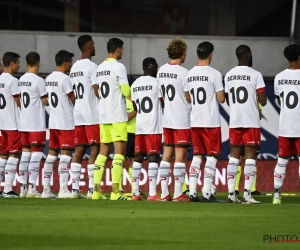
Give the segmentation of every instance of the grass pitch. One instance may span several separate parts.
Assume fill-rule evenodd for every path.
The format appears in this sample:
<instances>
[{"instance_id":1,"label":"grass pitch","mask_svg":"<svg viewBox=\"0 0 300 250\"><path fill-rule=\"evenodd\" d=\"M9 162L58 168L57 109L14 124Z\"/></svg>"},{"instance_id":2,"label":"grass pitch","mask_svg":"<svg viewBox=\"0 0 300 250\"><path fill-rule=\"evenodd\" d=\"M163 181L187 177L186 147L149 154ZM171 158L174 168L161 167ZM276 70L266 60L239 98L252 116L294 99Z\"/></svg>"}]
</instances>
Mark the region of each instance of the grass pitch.
<instances>
[{"instance_id":1,"label":"grass pitch","mask_svg":"<svg viewBox=\"0 0 300 250\"><path fill-rule=\"evenodd\" d=\"M0 249L17 250L31 249L36 250L80 250L86 249L91 250L97 249L110 250L126 250L193 249L300 249L300 242L270 244L269 241L264 242L264 235L297 235L300 241L300 198L299 194L295 197L283 197L283 205L271 205L272 197L264 196L256 196L257 200L262 201L262 205L248 205L236 204L155 202L111 201L30 199L0 199ZM217 194L218 198L226 199L226 194Z\"/></svg>"}]
</instances>

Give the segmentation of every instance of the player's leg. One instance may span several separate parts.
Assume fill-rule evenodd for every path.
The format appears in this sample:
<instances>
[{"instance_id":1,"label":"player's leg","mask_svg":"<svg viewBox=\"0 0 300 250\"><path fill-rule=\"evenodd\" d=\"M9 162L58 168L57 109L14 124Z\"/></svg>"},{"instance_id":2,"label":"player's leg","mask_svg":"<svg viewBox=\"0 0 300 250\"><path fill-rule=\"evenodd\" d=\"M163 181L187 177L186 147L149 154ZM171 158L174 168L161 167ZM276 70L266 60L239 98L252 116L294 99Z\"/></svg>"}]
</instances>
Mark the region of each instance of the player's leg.
<instances>
[{"instance_id":1,"label":"player's leg","mask_svg":"<svg viewBox=\"0 0 300 250\"><path fill-rule=\"evenodd\" d=\"M46 134L45 130L40 132L30 132L29 135L31 151L31 156L29 164L29 186L27 196L29 198L40 198L41 194L37 192L36 188L36 184L38 176L40 172L40 164L43 156L43 152L46 142Z\"/></svg>"},{"instance_id":2,"label":"player's leg","mask_svg":"<svg viewBox=\"0 0 300 250\"><path fill-rule=\"evenodd\" d=\"M129 168L128 169L130 173L130 168L132 173L132 168L135 156L135 134L133 133L127 133L128 139L127 145L126 148L126 156L125 154L128 164ZM119 188L122 192L123 191L122 184L123 180L122 175L120 182ZM131 184L132 182L132 178L130 178Z\"/></svg>"},{"instance_id":3,"label":"player's leg","mask_svg":"<svg viewBox=\"0 0 300 250\"><path fill-rule=\"evenodd\" d=\"M160 163L159 170L161 182L161 192L162 190L161 197L161 201L171 201L172 199L169 193L168 185L169 183L170 173L171 163L173 159L175 151L174 140L173 129L165 128L163 129L164 133L164 140L163 155L162 160Z\"/></svg>"},{"instance_id":4,"label":"player's leg","mask_svg":"<svg viewBox=\"0 0 300 250\"><path fill-rule=\"evenodd\" d=\"M253 182L256 172L256 155L257 149L260 144L260 128L248 128L244 130L245 132L243 135L243 140L245 148L245 164L244 171L245 181L244 188L243 203L246 204L260 204L260 202L252 198L251 191L252 186Z\"/></svg>"},{"instance_id":5,"label":"player's leg","mask_svg":"<svg viewBox=\"0 0 300 250\"><path fill-rule=\"evenodd\" d=\"M159 161L161 144L162 136L161 134L156 134L152 135L146 135L146 144L147 152L149 156L148 174L149 182L149 195L147 199L149 201L160 201L160 196L157 195L156 188L158 173L158 163Z\"/></svg>"},{"instance_id":6,"label":"player's leg","mask_svg":"<svg viewBox=\"0 0 300 250\"><path fill-rule=\"evenodd\" d=\"M29 132L19 132L21 133L22 153L19 166L19 172L20 192L20 198L26 198L27 194L27 189L28 173L28 169L31 156L31 151L29 137Z\"/></svg>"},{"instance_id":7,"label":"player's leg","mask_svg":"<svg viewBox=\"0 0 300 250\"><path fill-rule=\"evenodd\" d=\"M0 183L2 182L4 178L4 173L6 172L4 172L8 157L8 152L4 152L6 151L4 144L5 146L5 142L3 141L4 139L4 135L3 137L0 131L1 136L0 137L0 146L1 144L0 151ZM2 196L2 192L0 189L0 196ZM1 186L0 188L1 190Z\"/></svg>"},{"instance_id":8,"label":"player's leg","mask_svg":"<svg viewBox=\"0 0 300 250\"><path fill-rule=\"evenodd\" d=\"M198 197L197 190L197 186L200 172L200 168L202 161L202 157L205 153L204 149L203 144L200 138L200 128L191 128L191 135L193 147L193 157L192 162L190 166L189 173L189 188L190 192L189 193L191 202L196 202L200 201Z\"/></svg>"},{"instance_id":9,"label":"player's leg","mask_svg":"<svg viewBox=\"0 0 300 250\"><path fill-rule=\"evenodd\" d=\"M235 192L235 187L236 177L238 166L240 155L240 147L242 143L243 128L231 128L229 129L229 133L231 152L230 157L227 168L227 176L228 194L228 198L227 202L230 203L240 203L240 202L237 198Z\"/></svg>"},{"instance_id":10,"label":"player's leg","mask_svg":"<svg viewBox=\"0 0 300 250\"><path fill-rule=\"evenodd\" d=\"M87 196L88 199L91 199L93 194L94 186L94 164L99 153L100 147L100 128L99 124L94 124L96 125L85 126L85 128L88 140L90 147L90 155L88 161L88 165L87 165L89 181L89 188Z\"/></svg>"},{"instance_id":11,"label":"player's leg","mask_svg":"<svg viewBox=\"0 0 300 250\"><path fill-rule=\"evenodd\" d=\"M74 141L75 147L75 151L72 158L71 167L72 190L72 192L71 198L86 198L85 196L80 193L79 183L80 179L82 164L82 160L86 151L86 147L88 146L88 142L85 130L85 126L75 126L75 136Z\"/></svg>"},{"instance_id":12,"label":"player's leg","mask_svg":"<svg viewBox=\"0 0 300 250\"><path fill-rule=\"evenodd\" d=\"M256 167L256 172L253 182L251 190L251 194L254 195L262 195L262 194L261 192L257 190L256 185L257 176L258 172ZM257 163L259 152L259 146L256 153L256 163Z\"/></svg>"},{"instance_id":13,"label":"player's leg","mask_svg":"<svg viewBox=\"0 0 300 250\"><path fill-rule=\"evenodd\" d=\"M241 152L240 153L239 161L238 166L236 178L235 185L235 191L236 195L239 195L239 186L241 174L242 168L242 163L243 165L245 155L244 146L241 146L240 149Z\"/></svg>"},{"instance_id":14,"label":"player's leg","mask_svg":"<svg viewBox=\"0 0 300 250\"><path fill-rule=\"evenodd\" d=\"M100 127L100 142L101 140L100 150L94 164L94 188L92 198L93 200L106 199L106 197L102 194L101 187L101 183L103 175L105 169L105 165L111 149L112 141L111 133L110 132L111 124L101 124Z\"/></svg>"},{"instance_id":15,"label":"player's leg","mask_svg":"<svg viewBox=\"0 0 300 250\"><path fill-rule=\"evenodd\" d=\"M296 143L295 143L297 139L295 138L290 138L278 136L278 160L276 166L274 170L274 193L273 204L281 204L281 189L283 185L285 178L286 172L286 168L290 157L295 156L293 155L297 153L296 147L297 147Z\"/></svg>"},{"instance_id":16,"label":"player's leg","mask_svg":"<svg viewBox=\"0 0 300 250\"><path fill-rule=\"evenodd\" d=\"M60 181L60 188L58 196L58 198L71 198L71 192L68 190L69 168L72 157L72 153L75 147L74 142L74 138L75 130L61 130L58 132L59 138L59 145L61 150L60 153L61 153L58 168L59 177Z\"/></svg>"},{"instance_id":17,"label":"player's leg","mask_svg":"<svg viewBox=\"0 0 300 250\"><path fill-rule=\"evenodd\" d=\"M5 151L9 154L8 159L6 163L5 170L5 184L3 193L3 197L6 198L12 198L19 197L19 195L14 192L12 188L13 183L17 169L21 152L22 148L21 143L21 135L19 131L2 131L2 136L7 140L6 144L4 144Z\"/></svg>"},{"instance_id":18,"label":"player's leg","mask_svg":"<svg viewBox=\"0 0 300 250\"><path fill-rule=\"evenodd\" d=\"M186 163L187 159L188 149L190 146L190 129L182 129L178 130L174 130L175 153L174 174L174 196L173 201L185 202L190 201L188 197L182 193L182 186L185 179L186 171Z\"/></svg>"},{"instance_id":19,"label":"player's leg","mask_svg":"<svg viewBox=\"0 0 300 250\"><path fill-rule=\"evenodd\" d=\"M131 200L131 199L125 196L120 192L119 185L121 177L123 173L124 161L126 152L127 140L127 123L125 122L118 122L120 123L116 123L112 124L111 131L111 135L114 145L114 157L112 163L112 185L111 200Z\"/></svg>"},{"instance_id":20,"label":"player's leg","mask_svg":"<svg viewBox=\"0 0 300 250\"><path fill-rule=\"evenodd\" d=\"M135 155L134 162L132 166L132 183L133 195L132 199L135 200L141 200L143 199L140 194L139 187L140 174L141 172L142 164L144 157L144 156L147 152L145 141L145 135L136 135L135 138L135 146L134 151Z\"/></svg>"},{"instance_id":21,"label":"player's leg","mask_svg":"<svg viewBox=\"0 0 300 250\"><path fill-rule=\"evenodd\" d=\"M201 136L202 140L204 143L204 147L205 151L207 154L206 162L204 170L204 183L202 191L202 197L201 201L206 202L223 202L223 201L216 199L212 193L211 192L212 186L215 179L215 178L217 159L221 153L221 128L201 128Z\"/></svg>"}]
</instances>

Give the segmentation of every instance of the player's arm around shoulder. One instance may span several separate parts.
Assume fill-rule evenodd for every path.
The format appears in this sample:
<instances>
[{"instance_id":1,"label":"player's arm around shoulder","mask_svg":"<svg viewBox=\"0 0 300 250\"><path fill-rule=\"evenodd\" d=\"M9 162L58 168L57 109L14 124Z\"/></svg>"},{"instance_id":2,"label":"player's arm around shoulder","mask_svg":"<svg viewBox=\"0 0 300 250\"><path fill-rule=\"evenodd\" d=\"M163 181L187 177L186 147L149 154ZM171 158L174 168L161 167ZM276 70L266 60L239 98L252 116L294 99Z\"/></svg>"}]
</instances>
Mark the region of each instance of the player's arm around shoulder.
<instances>
[{"instance_id":1,"label":"player's arm around shoulder","mask_svg":"<svg viewBox=\"0 0 300 250\"><path fill-rule=\"evenodd\" d=\"M230 106L229 102L228 91L228 85L226 81L227 77L228 72L225 76L223 74L222 79L222 80L224 83L225 100L228 106Z\"/></svg>"},{"instance_id":2,"label":"player's arm around shoulder","mask_svg":"<svg viewBox=\"0 0 300 250\"><path fill-rule=\"evenodd\" d=\"M119 85L121 89L122 93L124 97L129 97L131 94L131 90L128 81L127 76L127 72L125 66L121 63L119 63L119 68L117 72L117 76L119 80Z\"/></svg>"},{"instance_id":3,"label":"player's arm around shoulder","mask_svg":"<svg viewBox=\"0 0 300 250\"><path fill-rule=\"evenodd\" d=\"M91 62L91 67L90 74L91 84L92 84L95 96L100 99L99 90L99 85L97 75L97 71L98 67L95 63Z\"/></svg>"},{"instance_id":4,"label":"player's arm around shoulder","mask_svg":"<svg viewBox=\"0 0 300 250\"><path fill-rule=\"evenodd\" d=\"M71 81L69 77L66 77L63 82L63 89L65 93L66 93L70 100L73 105L75 105L75 97Z\"/></svg>"},{"instance_id":5,"label":"player's arm around shoulder","mask_svg":"<svg viewBox=\"0 0 300 250\"><path fill-rule=\"evenodd\" d=\"M189 90L190 91L188 80L188 74L186 74L184 78L183 85L183 89L185 96L186 101L189 103L191 103L191 98Z\"/></svg>"},{"instance_id":6,"label":"player's arm around shoulder","mask_svg":"<svg viewBox=\"0 0 300 250\"><path fill-rule=\"evenodd\" d=\"M36 88L36 89L38 92L42 101L43 105L48 106L49 106L48 97L48 93L47 93L45 80L42 78L40 78L40 80L37 85Z\"/></svg>"},{"instance_id":7,"label":"player's arm around shoulder","mask_svg":"<svg viewBox=\"0 0 300 250\"><path fill-rule=\"evenodd\" d=\"M216 96L219 103L224 103L226 98L225 97L225 93L223 85L223 81L222 76L220 72L216 71L216 76L214 84L216 93Z\"/></svg>"},{"instance_id":8,"label":"player's arm around shoulder","mask_svg":"<svg viewBox=\"0 0 300 250\"><path fill-rule=\"evenodd\" d=\"M10 85L10 88L12 95L13 96L16 103L19 108L21 108L20 93L18 86L18 79L16 78L14 78Z\"/></svg>"}]
</instances>

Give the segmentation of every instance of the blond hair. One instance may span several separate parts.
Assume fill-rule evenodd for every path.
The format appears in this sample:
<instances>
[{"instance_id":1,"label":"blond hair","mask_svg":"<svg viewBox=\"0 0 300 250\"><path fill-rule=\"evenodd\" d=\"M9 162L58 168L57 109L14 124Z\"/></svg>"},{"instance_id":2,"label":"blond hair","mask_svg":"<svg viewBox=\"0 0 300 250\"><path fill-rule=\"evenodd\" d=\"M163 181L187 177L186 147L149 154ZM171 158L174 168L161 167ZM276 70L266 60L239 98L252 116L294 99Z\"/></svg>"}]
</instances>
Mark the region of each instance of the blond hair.
<instances>
[{"instance_id":1,"label":"blond hair","mask_svg":"<svg viewBox=\"0 0 300 250\"><path fill-rule=\"evenodd\" d=\"M188 48L188 46L186 42L182 39L180 37L176 37L171 41L166 50L167 50L169 58L172 59L177 59L181 58Z\"/></svg>"}]
</instances>

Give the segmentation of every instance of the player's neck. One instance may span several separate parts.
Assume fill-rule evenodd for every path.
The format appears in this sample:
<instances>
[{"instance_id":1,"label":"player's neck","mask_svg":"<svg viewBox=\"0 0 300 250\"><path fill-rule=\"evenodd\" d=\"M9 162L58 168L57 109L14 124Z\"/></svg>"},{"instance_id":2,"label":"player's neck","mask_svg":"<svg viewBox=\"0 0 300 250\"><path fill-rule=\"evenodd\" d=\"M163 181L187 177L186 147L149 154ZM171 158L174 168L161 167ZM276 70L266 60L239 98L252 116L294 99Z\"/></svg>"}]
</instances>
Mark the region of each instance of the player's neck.
<instances>
[{"instance_id":1,"label":"player's neck","mask_svg":"<svg viewBox=\"0 0 300 250\"><path fill-rule=\"evenodd\" d=\"M239 61L238 66L246 66L250 67L249 64L249 62L247 61Z\"/></svg>"},{"instance_id":2,"label":"player's neck","mask_svg":"<svg viewBox=\"0 0 300 250\"><path fill-rule=\"evenodd\" d=\"M117 60L118 60L118 56L117 55L113 53L109 53L107 57L107 58L111 58Z\"/></svg>"},{"instance_id":3,"label":"player's neck","mask_svg":"<svg viewBox=\"0 0 300 250\"><path fill-rule=\"evenodd\" d=\"M5 67L4 66L4 70L3 73L7 73L13 75L13 70L11 68Z\"/></svg>"},{"instance_id":4,"label":"player's neck","mask_svg":"<svg viewBox=\"0 0 300 250\"><path fill-rule=\"evenodd\" d=\"M56 67L56 70L54 71L59 72L66 74L66 72L64 68L65 67L61 67L60 66Z\"/></svg>"},{"instance_id":5,"label":"player's neck","mask_svg":"<svg viewBox=\"0 0 300 250\"><path fill-rule=\"evenodd\" d=\"M295 62L291 62L290 64L289 62L289 69L300 69L300 67L299 63Z\"/></svg>"},{"instance_id":6,"label":"player's neck","mask_svg":"<svg viewBox=\"0 0 300 250\"><path fill-rule=\"evenodd\" d=\"M171 65L181 65L182 61L181 63L181 59L173 59L168 63Z\"/></svg>"},{"instance_id":7,"label":"player's neck","mask_svg":"<svg viewBox=\"0 0 300 250\"><path fill-rule=\"evenodd\" d=\"M27 73L31 73L36 74L38 73L39 69L38 67L30 67L29 69L28 67Z\"/></svg>"},{"instance_id":8,"label":"player's neck","mask_svg":"<svg viewBox=\"0 0 300 250\"><path fill-rule=\"evenodd\" d=\"M87 59L91 60L92 56L87 54L82 53L81 60Z\"/></svg>"},{"instance_id":9,"label":"player's neck","mask_svg":"<svg viewBox=\"0 0 300 250\"><path fill-rule=\"evenodd\" d=\"M210 60L208 59L204 59L206 60L198 60L197 66L209 66L210 64Z\"/></svg>"}]
</instances>

